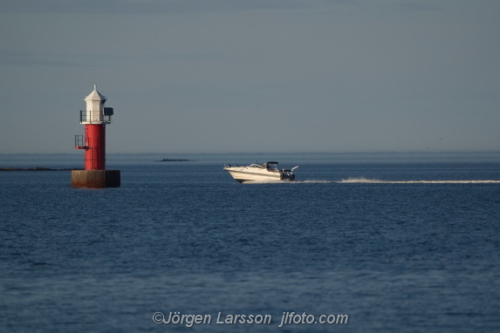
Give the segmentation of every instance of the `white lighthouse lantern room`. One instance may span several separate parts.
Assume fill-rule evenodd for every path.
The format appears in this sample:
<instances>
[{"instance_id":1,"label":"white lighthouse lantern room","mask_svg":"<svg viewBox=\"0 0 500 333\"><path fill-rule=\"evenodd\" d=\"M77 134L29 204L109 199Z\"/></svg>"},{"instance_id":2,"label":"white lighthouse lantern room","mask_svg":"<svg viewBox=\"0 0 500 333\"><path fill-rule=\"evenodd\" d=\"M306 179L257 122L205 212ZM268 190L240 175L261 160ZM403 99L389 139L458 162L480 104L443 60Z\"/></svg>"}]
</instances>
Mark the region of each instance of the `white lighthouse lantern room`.
<instances>
[{"instance_id":1,"label":"white lighthouse lantern room","mask_svg":"<svg viewBox=\"0 0 500 333\"><path fill-rule=\"evenodd\" d=\"M84 99L86 103L86 110L80 112L80 120L81 124L108 124L111 122L111 118L114 113L113 108L109 107L104 107L107 98L98 91L96 85L94 85L94 90Z\"/></svg>"}]
</instances>

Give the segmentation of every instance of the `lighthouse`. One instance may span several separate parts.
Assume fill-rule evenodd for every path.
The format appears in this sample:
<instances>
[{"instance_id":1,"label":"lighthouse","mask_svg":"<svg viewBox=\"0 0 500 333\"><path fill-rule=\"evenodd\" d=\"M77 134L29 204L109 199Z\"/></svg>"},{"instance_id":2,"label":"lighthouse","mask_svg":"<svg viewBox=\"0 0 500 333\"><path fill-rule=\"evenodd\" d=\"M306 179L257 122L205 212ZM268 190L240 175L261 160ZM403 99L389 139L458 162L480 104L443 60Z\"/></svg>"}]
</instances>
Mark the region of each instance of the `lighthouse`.
<instances>
[{"instance_id":1,"label":"lighthouse","mask_svg":"<svg viewBox=\"0 0 500 333\"><path fill-rule=\"evenodd\" d=\"M120 170L106 170L106 125L110 124L114 112L113 108L104 106L106 99L97 89L95 84L94 89L84 100L86 103L86 110L80 112L80 123L85 125L84 135L75 135L75 148L85 150L84 165L84 170L72 170L72 187L96 188L111 187L120 187Z\"/></svg>"}]
</instances>

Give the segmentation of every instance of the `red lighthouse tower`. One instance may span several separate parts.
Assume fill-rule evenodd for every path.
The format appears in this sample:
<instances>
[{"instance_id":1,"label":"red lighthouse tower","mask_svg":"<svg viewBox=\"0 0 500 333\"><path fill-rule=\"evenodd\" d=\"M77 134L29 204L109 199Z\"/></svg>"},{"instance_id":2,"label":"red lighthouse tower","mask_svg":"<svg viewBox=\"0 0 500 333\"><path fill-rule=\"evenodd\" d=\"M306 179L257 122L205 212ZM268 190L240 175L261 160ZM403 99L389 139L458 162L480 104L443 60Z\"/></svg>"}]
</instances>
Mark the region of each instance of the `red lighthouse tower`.
<instances>
[{"instance_id":1,"label":"red lighthouse tower","mask_svg":"<svg viewBox=\"0 0 500 333\"><path fill-rule=\"evenodd\" d=\"M103 106L107 99L99 92L94 84L94 90L84 99L86 103L86 111L80 111L80 123L85 125L85 135L75 135L75 148L85 150L85 157L84 170L72 170L72 187L79 187L95 188L106 187L120 187L120 170L105 170L106 161L105 157L106 131L106 125L111 123L111 118L114 112L113 108Z\"/></svg>"}]
</instances>

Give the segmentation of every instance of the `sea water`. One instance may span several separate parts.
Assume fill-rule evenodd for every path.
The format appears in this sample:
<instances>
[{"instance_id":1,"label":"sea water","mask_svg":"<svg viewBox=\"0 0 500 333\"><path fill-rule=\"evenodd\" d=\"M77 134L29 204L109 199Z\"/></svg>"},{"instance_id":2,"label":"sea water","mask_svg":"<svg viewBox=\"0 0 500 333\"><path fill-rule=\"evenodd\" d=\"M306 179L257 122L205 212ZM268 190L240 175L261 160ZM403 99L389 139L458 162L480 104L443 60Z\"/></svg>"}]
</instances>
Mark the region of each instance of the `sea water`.
<instances>
[{"instance_id":1,"label":"sea water","mask_svg":"<svg viewBox=\"0 0 500 333\"><path fill-rule=\"evenodd\" d=\"M72 189L69 171L21 172L0 172L0 332L429 332L495 332L500 330L500 155L486 154L257 154L163 156L159 155L108 155L108 168L122 170L122 187L107 189ZM281 166L301 166L295 171L297 182L262 184L238 184L222 168L224 163L243 165L277 159ZM82 156L76 155L0 155L0 167L82 167ZM156 162L164 157L190 159L186 162Z\"/></svg>"}]
</instances>

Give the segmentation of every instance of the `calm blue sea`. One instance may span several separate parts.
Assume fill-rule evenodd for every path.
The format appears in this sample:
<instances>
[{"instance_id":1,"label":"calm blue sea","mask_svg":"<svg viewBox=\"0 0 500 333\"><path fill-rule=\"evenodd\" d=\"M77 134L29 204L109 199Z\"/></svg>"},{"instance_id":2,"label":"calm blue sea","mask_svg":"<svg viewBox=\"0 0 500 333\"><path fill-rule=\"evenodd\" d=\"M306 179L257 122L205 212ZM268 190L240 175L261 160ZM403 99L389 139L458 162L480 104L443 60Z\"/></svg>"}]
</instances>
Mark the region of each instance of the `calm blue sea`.
<instances>
[{"instance_id":1,"label":"calm blue sea","mask_svg":"<svg viewBox=\"0 0 500 333\"><path fill-rule=\"evenodd\" d=\"M122 170L122 187L96 190L71 188L69 171L39 172L0 172L0 332L451 332L500 332L500 153L392 154L358 154L108 155L108 168ZM239 184L221 169L225 163L244 165L276 159L283 166L301 165L296 171L296 182L274 184ZM0 155L0 167L29 167L78 168L84 164L81 154L65 155ZM155 162L163 158L188 158L191 162ZM283 313L296 323L280 326ZM320 320L336 321L340 318L348 322L320 324ZM264 318L271 318L271 322L255 323ZM203 316L205 322L192 323ZM182 318L182 322L167 321Z\"/></svg>"}]
</instances>

